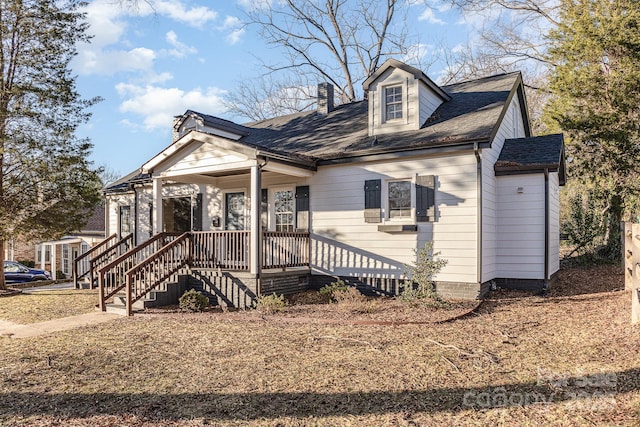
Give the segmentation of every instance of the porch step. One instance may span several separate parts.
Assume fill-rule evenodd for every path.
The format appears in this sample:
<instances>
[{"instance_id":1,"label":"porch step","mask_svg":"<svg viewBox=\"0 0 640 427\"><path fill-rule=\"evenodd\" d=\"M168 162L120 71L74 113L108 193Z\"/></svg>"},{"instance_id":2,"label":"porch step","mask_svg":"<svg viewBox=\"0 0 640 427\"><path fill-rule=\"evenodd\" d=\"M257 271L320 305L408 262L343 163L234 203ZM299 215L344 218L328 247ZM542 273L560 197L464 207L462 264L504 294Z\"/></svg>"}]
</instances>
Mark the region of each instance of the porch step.
<instances>
[{"instance_id":1,"label":"porch step","mask_svg":"<svg viewBox=\"0 0 640 427\"><path fill-rule=\"evenodd\" d=\"M124 304L112 303L110 304L106 304L106 312L110 313L119 314L117 315L127 316L127 312L126 307ZM133 309L134 313L142 311L141 309L134 307Z\"/></svg>"},{"instance_id":2,"label":"porch step","mask_svg":"<svg viewBox=\"0 0 640 427\"><path fill-rule=\"evenodd\" d=\"M133 304L134 309L138 309L143 310L143 309L156 306L155 302L156 302L156 291L151 291L147 296L137 301ZM114 296L114 304L118 306L126 306L126 295L122 294L118 294Z\"/></svg>"}]
</instances>

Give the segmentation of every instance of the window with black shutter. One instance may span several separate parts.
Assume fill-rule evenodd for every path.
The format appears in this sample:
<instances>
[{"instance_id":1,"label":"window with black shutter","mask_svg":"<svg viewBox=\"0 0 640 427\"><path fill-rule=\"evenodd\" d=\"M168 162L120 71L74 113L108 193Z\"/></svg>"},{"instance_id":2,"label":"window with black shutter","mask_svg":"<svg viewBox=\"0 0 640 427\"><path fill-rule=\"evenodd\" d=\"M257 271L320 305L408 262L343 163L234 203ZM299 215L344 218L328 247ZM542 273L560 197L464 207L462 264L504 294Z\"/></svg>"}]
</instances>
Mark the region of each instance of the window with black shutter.
<instances>
[{"instance_id":1,"label":"window with black shutter","mask_svg":"<svg viewBox=\"0 0 640 427\"><path fill-rule=\"evenodd\" d=\"M365 222L370 223L381 223L381 186L382 184L380 179L375 180L366 180L364 188L365 194L365 199L364 214Z\"/></svg>"},{"instance_id":2,"label":"window with black shutter","mask_svg":"<svg viewBox=\"0 0 640 427\"><path fill-rule=\"evenodd\" d=\"M418 176L416 179L416 218L417 222L434 222L436 213L435 210L435 175L427 175L425 176Z\"/></svg>"}]
</instances>

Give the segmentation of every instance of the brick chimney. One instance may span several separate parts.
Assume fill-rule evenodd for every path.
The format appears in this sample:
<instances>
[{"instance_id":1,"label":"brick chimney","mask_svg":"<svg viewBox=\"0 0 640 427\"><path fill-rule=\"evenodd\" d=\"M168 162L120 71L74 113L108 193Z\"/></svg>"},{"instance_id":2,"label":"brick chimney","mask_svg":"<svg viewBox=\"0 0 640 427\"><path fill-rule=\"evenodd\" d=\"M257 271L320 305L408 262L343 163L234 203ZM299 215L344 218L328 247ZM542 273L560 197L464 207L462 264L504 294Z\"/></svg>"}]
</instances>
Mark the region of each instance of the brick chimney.
<instances>
[{"instance_id":1,"label":"brick chimney","mask_svg":"<svg viewBox=\"0 0 640 427\"><path fill-rule=\"evenodd\" d=\"M334 89L333 85L327 82L322 83L318 84L317 93L317 111L319 114L326 115L331 112L334 108Z\"/></svg>"}]
</instances>

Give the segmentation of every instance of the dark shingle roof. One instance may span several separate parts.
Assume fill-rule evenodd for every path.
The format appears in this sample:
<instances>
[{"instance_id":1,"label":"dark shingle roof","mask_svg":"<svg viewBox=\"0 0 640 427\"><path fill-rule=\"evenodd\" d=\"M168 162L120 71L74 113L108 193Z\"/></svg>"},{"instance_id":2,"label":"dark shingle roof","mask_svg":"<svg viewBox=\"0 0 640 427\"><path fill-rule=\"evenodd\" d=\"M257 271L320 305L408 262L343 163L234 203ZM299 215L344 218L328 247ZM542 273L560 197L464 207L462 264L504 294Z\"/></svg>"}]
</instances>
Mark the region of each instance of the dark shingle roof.
<instances>
[{"instance_id":1,"label":"dark shingle roof","mask_svg":"<svg viewBox=\"0 0 640 427\"><path fill-rule=\"evenodd\" d=\"M509 97L520 77L520 73L510 73L442 87L451 96L451 100L444 102L418 130L372 136L368 136L368 102L362 101L338 106L328 115L320 115L313 111L295 114L244 124L252 132L239 142L283 153L300 153L319 160L333 159L343 157L456 144L476 141L489 142Z\"/></svg>"},{"instance_id":2,"label":"dark shingle roof","mask_svg":"<svg viewBox=\"0 0 640 427\"><path fill-rule=\"evenodd\" d=\"M99 204L99 205L95 207L93 214L88 218L87 223L83 228L82 231L87 232L105 232L105 208L103 204Z\"/></svg>"},{"instance_id":3,"label":"dark shingle roof","mask_svg":"<svg viewBox=\"0 0 640 427\"><path fill-rule=\"evenodd\" d=\"M560 178L563 183L564 179L564 143L562 134L552 134L541 136L524 138L510 139L505 140L504 144L498 159L494 167L495 171L502 173L532 171L541 171L545 169L558 170L560 173Z\"/></svg>"},{"instance_id":4,"label":"dark shingle roof","mask_svg":"<svg viewBox=\"0 0 640 427\"><path fill-rule=\"evenodd\" d=\"M131 183L132 184L150 182L151 180L151 175L148 173L138 173L134 175L130 174L131 177L127 179L123 178L111 184L104 188L104 191L109 193L116 192L129 191Z\"/></svg>"}]
</instances>

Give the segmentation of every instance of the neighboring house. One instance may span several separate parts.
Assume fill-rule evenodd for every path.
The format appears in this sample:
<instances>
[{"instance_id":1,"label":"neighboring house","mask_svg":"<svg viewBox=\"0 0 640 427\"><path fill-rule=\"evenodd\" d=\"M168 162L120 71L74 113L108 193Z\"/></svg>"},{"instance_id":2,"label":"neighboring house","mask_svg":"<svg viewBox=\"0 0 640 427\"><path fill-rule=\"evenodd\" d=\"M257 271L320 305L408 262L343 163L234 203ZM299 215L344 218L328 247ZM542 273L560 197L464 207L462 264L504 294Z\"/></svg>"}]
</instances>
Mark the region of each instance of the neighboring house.
<instances>
[{"instance_id":1,"label":"neighboring house","mask_svg":"<svg viewBox=\"0 0 640 427\"><path fill-rule=\"evenodd\" d=\"M70 278L72 274L73 262L77 257L105 239L105 208L103 204L99 204L94 210L83 229L57 240L53 240L40 242L35 245L35 267L45 270L50 271L53 279ZM59 277L59 272L63 273L64 277Z\"/></svg>"},{"instance_id":2,"label":"neighboring house","mask_svg":"<svg viewBox=\"0 0 640 427\"><path fill-rule=\"evenodd\" d=\"M138 245L159 232L206 231L191 251L189 261L192 275L212 286L219 297L239 306L259 294L288 293L341 278L352 284L371 287L385 293L397 293L407 265L415 261L415 251L431 239L447 266L436 276L438 292L452 297L477 298L486 294L492 284L523 288L544 288L559 268L559 187L565 183L563 135L532 136L521 74L511 73L440 87L419 70L390 59L363 84L367 100L333 107L333 87L327 83L318 86L318 109L242 125L190 110L175 119L173 142L136 171L106 189L107 234L133 235ZM196 250L203 254L198 262L214 259L218 272L195 271ZM272 261L279 253L305 252L302 260ZM228 236L241 236L238 245Z\"/></svg>"}]
</instances>

